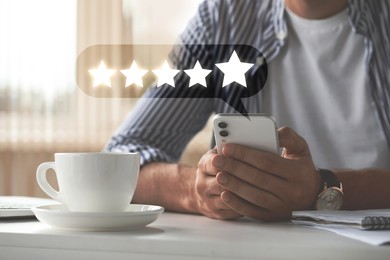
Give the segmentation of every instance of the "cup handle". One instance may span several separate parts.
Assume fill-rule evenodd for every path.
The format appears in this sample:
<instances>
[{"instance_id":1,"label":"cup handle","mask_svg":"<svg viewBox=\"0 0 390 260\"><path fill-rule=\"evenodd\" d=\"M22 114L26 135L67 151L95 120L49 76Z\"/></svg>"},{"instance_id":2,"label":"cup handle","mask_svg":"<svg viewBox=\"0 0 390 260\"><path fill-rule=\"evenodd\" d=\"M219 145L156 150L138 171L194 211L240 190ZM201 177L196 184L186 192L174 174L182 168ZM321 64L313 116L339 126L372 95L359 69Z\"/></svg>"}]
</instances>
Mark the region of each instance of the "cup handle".
<instances>
[{"instance_id":1,"label":"cup handle","mask_svg":"<svg viewBox=\"0 0 390 260\"><path fill-rule=\"evenodd\" d=\"M49 183L47 179L47 171L50 169L54 169L52 170L56 171L55 162L46 162L41 164L40 164L37 169L36 174L37 181L41 189L48 195L52 198L58 201L62 202L62 200L59 192L56 191Z\"/></svg>"}]
</instances>

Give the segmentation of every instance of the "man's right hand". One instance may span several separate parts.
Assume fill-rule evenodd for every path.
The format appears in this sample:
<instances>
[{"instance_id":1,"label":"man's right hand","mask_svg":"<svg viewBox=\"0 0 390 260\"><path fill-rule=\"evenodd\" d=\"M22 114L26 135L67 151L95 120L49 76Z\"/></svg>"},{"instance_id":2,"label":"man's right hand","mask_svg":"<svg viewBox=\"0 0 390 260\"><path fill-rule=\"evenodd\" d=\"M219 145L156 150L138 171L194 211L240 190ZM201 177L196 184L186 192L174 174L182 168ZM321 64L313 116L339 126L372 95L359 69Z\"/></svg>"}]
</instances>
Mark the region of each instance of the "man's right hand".
<instances>
[{"instance_id":1,"label":"man's right hand","mask_svg":"<svg viewBox=\"0 0 390 260\"><path fill-rule=\"evenodd\" d=\"M194 192L195 194L196 204L198 208L198 212L208 217L218 219L235 219L241 217L241 215L228 207L221 199L221 194L223 191L222 187L216 182L216 176L219 171L214 167L212 162L217 155L216 149L213 149L204 154L198 163L198 167L196 173L195 187Z\"/></svg>"}]
</instances>

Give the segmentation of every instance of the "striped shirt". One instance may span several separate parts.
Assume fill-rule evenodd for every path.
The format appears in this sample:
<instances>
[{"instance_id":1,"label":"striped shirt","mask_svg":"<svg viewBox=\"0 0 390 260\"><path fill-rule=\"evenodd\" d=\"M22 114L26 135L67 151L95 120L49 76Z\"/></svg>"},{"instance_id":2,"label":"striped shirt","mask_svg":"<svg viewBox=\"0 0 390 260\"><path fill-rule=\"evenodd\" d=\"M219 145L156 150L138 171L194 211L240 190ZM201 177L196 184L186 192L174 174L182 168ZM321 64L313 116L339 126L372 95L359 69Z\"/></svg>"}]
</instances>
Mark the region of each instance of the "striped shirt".
<instances>
[{"instance_id":1,"label":"striped shirt","mask_svg":"<svg viewBox=\"0 0 390 260\"><path fill-rule=\"evenodd\" d=\"M237 111L228 104L216 98L210 98L210 93L201 88L188 88L188 78L182 73L175 81L176 87L163 86L158 88L152 86L104 148L108 151L137 152L141 153L141 164L158 161L173 162L178 161L185 147L192 137L203 128L212 113L236 113ZM224 53L208 46L217 46L242 44L252 46L261 51L268 63L272 61L286 45L288 34L284 4L284 0L206 0L200 6L197 14L192 20L180 38L180 43L172 51L169 56L171 65L179 69L185 69L192 68L198 59L204 68L209 68L218 61L224 58ZM366 78L371 90L372 99L375 104L376 114L389 145L390 145L390 50L390 23L389 18L390 4L388 0L369 1L365 0L350 0L348 8L349 21L354 32L363 36L365 40L365 54ZM241 99L239 89L234 89L230 97L229 103L242 101L248 112L255 113L261 113L261 98L257 95L249 98Z\"/></svg>"}]
</instances>

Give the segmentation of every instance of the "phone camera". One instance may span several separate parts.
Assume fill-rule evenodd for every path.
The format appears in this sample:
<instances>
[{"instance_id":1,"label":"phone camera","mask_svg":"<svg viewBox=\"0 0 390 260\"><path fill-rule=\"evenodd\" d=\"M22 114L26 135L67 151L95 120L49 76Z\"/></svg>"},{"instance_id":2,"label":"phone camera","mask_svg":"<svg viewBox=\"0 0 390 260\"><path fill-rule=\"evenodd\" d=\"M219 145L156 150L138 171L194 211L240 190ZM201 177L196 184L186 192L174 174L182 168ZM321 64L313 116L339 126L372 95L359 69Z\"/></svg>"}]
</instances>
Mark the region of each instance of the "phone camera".
<instances>
[{"instance_id":1,"label":"phone camera","mask_svg":"<svg viewBox=\"0 0 390 260\"><path fill-rule=\"evenodd\" d=\"M224 131L220 131L219 134L223 137L227 137L229 135L228 131L222 130Z\"/></svg>"},{"instance_id":2,"label":"phone camera","mask_svg":"<svg viewBox=\"0 0 390 260\"><path fill-rule=\"evenodd\" d=\"M223 129L227 127L227 123L224 122L220 122L219 121L218 126Z\"/></svg>"}]
</instances>

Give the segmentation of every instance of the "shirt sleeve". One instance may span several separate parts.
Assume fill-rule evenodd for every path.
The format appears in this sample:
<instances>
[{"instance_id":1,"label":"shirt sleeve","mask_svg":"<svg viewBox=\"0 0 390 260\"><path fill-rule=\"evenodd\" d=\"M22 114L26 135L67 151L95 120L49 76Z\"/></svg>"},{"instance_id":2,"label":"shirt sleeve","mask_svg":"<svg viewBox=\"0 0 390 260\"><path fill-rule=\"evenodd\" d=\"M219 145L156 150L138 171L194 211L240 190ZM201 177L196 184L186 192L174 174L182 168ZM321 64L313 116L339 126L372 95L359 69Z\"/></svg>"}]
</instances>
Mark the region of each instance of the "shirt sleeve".
<instances>
[{"instance_id":1,"label":"shirt sleeve","mask_svg":"<svg viewBox=\"0 0 390 260\"><path fill-rule=\"evenodd\" d=\"M150 87L143 98L138 101L136 106L106 145L104 151L119 152L138 152L141 156L141 165L153 162L177 162L187 144L197 132L203 128L214 109L214 101L204 88L189 88L189 78L181 71L175 82L175 87L164 85L158 88L154 86ZM207 61L207 49L200 46L209 41L211 26L211 15L208 0L199 6L198 14L192 19L187 28L180 38L179 44L174 47L169 56L169 62L171 66L181 70L187 68L193 68L198 58Z\"/></svg>"}]
</instances>

